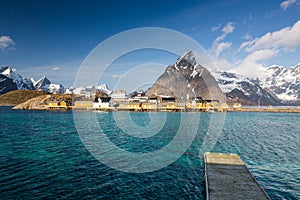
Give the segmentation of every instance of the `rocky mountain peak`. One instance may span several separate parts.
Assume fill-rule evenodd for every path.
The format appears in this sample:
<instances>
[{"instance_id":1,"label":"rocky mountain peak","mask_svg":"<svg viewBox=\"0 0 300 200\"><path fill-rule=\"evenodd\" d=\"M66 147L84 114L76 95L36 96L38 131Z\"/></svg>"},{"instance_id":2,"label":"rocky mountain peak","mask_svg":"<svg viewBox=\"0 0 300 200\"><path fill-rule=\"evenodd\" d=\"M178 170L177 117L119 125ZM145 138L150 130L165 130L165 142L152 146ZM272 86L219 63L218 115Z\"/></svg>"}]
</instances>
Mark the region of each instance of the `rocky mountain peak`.
<instances>
[{"instance_id":1,"label":"rocky mountain peak","mask_svg":"<svg viewBox=\"0 0 300 200\"><path fill-rule=\"evenodd\" d=\"M191 50L187 50L183 55L176 60L175 65L179 65L179 67L182 63L181 62L183 61L188 62L193 65L195 66L196 64L196 60L194 55L192 51Z\"/></svg>"},{"instance_id":2,"label":"rocky mountain peak","mask_svg":"<svg viewBox=\"0 0 300 200\"><path fill-rule=\"evenodd\" d=\"M0 67L0 71L1 75L2 75L8 79L15 84L17 89L20 90L30 90L34 89L33 85L32 84L28 79L24 78L16 72L17 71L9 66L4 66L6 67ZM9 87L12 88L16 88L14 87Z\"/></svg>"},{"instance_id":3,"label":"rocky mountain peak","mask_svg":"<svg viewBox=\"0 0 300 200\"><path fill-rule=\"evenodd\" d=\"M45 76L43 76L43 77L39 79L39 80L34 83L34 86L39 89L40 88L44 86L52 84L51 83L51 81Z\"/></svg>"},{"instance_id":4,"label":"rocky mountain peak","mask_svg":"<svg viewBox=\"0 0 300 200\"><path fill-rule=\"evenodd\" d=\"M40 90L45 91L51 93L64 93L65 89L64 88L61 84L52 84L52 82L45 76L44 76L37 81L32 80L34 79L30 80L34 83L34 86L36 90Z\"/></svg>"},{"instance_id":5,"label":"rocky mountain peak","mask_svg":"<svg viewBox=\"0 0 300 200\"><path fill-rule=\"evenodd\" d=\"M0 73L4 75L9 75L12 70L10 66L1 66L0 69Z\"/></svg>"},{"instance_id":6,"label":"rocky mountain peak","mask_svg":"<svg viewBox=\"0 0 300 200\"><path fill-rule=\"evenodd\" d=\"M62 85L58 84L52 84L50 80L46 77L44 76L40 79L38 81L34 81L33 79L24 78L19 74L17 73L15 69L14 69L9 66L1 66L0 69L0 94L3 94L10 91L15 90L40 90L45 91L51 93L62 93L64 92L64 88Z\"/></svg>"},{"instance_id":7,"label":"rocky mountain peak","mask_svg":"<svg viewBox=\"0 0 300 200\"><path fill-rule=\"evenodd\" d=\"M201 72L203 71L203 67L197 63L196 59L192 51L188 50L171 65L166 70L169 76L170 76L174 73L176 73L180 72L182 76L183 75L186 80L188 81L192 78L193 78L197 75L201 76Z\"/></svg>"},{"instance_id":8,"label":"rocky mountain peak","mask_svg":"<svg viewBox=\"0 0 300 200\"><path fill-rule=\"evenodd\" d=\"M12 79L19 80L23 79L22 76L21 76L15 72L16 71L9 66L5 66L7 67L1 67L1 73L7 77Z\"/></svg>"},{"instance_id":9,"label":"rocky mountain peak","mask_svg":"<svg viewBox=\"0 0 300 200\"><path fill-rule=\"evenodd\" d=\"M206 68L197 63L196 59L192 51L186 51L183 55L178 58L174 63L168 66L163 74L161 75L147 92L147 95L162 95L173 96L182 101L190 102L193 98L197 97L201 97L204 99L211 99L218 100L222 102L225 100L225 97L213 76L210 73Z\"/></svg>"}]
</instances>

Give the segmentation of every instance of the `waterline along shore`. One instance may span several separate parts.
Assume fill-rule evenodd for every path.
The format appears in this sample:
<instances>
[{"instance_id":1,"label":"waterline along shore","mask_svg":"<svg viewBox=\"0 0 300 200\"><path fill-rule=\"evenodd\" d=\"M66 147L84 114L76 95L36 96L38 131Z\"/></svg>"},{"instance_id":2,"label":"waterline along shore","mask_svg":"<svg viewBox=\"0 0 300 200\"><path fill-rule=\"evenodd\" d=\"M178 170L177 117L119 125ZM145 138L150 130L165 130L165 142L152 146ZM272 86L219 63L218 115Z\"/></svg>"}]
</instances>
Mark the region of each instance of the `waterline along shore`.
<instances>
[{"instance_id":1,"label":"waterline along shore","mask_svg":"<svg viewBox=\"0 0 300 200\"><path fill-rule=\"evenodd\" d=\"M254 107L250 107L248 108L242 108L241 112L242 111L247 112L271 112L288 113L300 113L300 108L298 107L292 108L294 107L270 107L266 108Z\"/></svg>"},{"instance_id":2,"label":"waterline along shore","mask_svg":"<svg viewBox=\"0 0 300 200\"><path fill-rule=\"evenodd\" d=\"M169 107L146 108L139 107L141 108L125 107L109 107L103 108L83 107L70 106L68 108L56 106L58 107L48 107L47 111L48 110L66 110L70 109L76 111L89 111L110 112L126 111L129 112L268 112L289 113L300 113L300 108L296 107L244 107L246 108L242 107L237 108L233 107L224 108L216 107L174 107L173 108Z\"/></svg>"}]
</instances>

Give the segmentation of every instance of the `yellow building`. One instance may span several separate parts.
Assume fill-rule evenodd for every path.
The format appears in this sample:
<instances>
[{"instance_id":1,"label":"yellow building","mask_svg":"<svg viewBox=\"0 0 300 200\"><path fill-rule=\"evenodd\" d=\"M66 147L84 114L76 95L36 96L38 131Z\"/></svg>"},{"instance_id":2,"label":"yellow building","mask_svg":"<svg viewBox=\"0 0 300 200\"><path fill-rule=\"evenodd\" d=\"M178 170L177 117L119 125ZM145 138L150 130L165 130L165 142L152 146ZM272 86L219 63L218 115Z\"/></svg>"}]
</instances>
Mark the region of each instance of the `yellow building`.
<instances>
[{"instance_id":1,"label":"yellow building","mask_svg":"<svg viewBox=\"0 0 300 200\"><path fill-rule=\"evenodd\" d=\"M76 101L74 104L75 107L80 108L89 108L93 107L93 102L91 101Z\"/></svg>"},{"instance_id":2,"label":"yellow building","mask_svg":"<svg viewBox=\"0 0 300 200\"><path fill-rule=\"evenodd\" d=\"M142 105L142 109L146 110L153 109L157 109L157 104L153 103L143 103Z\"/></svg>"},{"instance_id":3,"label":"yellow building","mask_svg":"<svg viewBox=\"0 0 300 200\"><path fill-rule=\"evenodd\" d=\"M167 108L176 108L176 105L173 103L168 103L167 106Z\"/></svg>"},{"instance_id":4,"label":"yellow building","mask_svg":"<svg viewBox=\"0 0 300 200\"><path fill-rule=\"evenodd\" d=\"M51 102L48 104L48 107L57 107L59 105L57 103Z\"/></svg>"},{"instance_id":5,"label":"yellow building","mask_svg":"<svg viewBox=\"0 0 300 200\"><path fill-rule=\"evenodd\" d=\"M65 101L61 101L59 104L59 106L64 107L68 107L66 102Z\"/></svg>"},{"instance_id":6,"label":"yellow building","mask_svg":"<svg viewBox=\"0 0 300 200\"><path fill-rule=\"evenodd\" d=\"M234 103L233 105L233 109L236 110L241 111L242 110L242 106L241 103Z\"/></svg>"},{"instance_id":7,"label":"yellow building","mask_svg":"<svg viewBox=\"0 0 300 200\"><path fill-rule=\"evenodd\" d=\"M129 108L132 109L138 109L142 107L142 104L138 102L130 102L129 104Z\"/></svg>"}]
</instances>

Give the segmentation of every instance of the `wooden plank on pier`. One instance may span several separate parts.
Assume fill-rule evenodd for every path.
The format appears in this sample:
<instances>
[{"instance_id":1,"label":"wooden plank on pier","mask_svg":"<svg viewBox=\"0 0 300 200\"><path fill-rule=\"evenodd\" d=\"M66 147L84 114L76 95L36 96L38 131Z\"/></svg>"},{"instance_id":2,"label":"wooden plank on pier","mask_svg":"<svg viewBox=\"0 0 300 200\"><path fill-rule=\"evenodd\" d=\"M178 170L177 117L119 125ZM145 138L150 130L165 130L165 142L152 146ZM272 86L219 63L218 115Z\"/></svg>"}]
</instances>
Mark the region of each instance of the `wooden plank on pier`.
<instances>
[{"instance_id":1,"label":"wooden plank on pier","mask_svg":"<svg viewBox=\"0 0 300 200\"><path fill-rule=\"evenodd\" d=\"M264 191L259 185L255 179L251 174L247 168L244 163L237 154L228 154L214 153L208 152L204 154L205 170L205 179L206 195L206 199L214 200L225 199L258 199L262 200L265 199L269 199L268 195Z\"/></svg>"}]
</instances>

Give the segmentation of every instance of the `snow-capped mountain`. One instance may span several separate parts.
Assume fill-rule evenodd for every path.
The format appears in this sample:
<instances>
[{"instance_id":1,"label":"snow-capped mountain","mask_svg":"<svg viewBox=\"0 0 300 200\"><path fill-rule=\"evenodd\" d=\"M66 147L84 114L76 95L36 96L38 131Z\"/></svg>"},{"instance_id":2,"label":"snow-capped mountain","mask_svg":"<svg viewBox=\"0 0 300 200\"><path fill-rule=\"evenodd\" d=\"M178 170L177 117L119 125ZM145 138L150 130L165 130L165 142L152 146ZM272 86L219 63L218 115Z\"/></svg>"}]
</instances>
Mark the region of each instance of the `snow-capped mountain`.
<instances>
[{"instance_id":1,"label":"snow-capped mountain","mask_svg":"<svg viewBox=\"0 0 300 200\"><path fill-rule=\"evenodd\" d=\"M50 80L47 77L43 76L43 77L38 80L39 81L33 81L35 80L31 78L31 80L33 83L34 87L36 90L40 90L55 94L64 93L65 89L64 88L61 84L52 84Z\"/></svg>"},{"instance_id":2,"label":"snow-capped mountain","mask_svg":"<svg viewBox=\"0 0 300 200\"><path fill-rule=\"evenodd\" d=\"M261 76L256 79L251 79L234 73L224 72L219 72L213 74L217 81L223 92L226 93L228 98L232 97L241 98L247 99L247 102L253 101L253 105L257 101L256 105L260 103L262 104L268 105L291 104L298 105L300 101L300 64L287 69L285 67L277 65L273 65L265 69L265 73L262 73Z\"/></svg>"},{"instance_id":3,"label":"snow-capped mountain","mask_svg":"<svg viewBox=\"0 0 300 200\"><path fill-rule=\"evenodd\" d=\"M96 92L102 92L108 94L106 95L110 95L112 92L113 91L109 90L106 84L101 84L97 86L78 87L76 88L71 87L66 89L66 93L69 94L85 95L90 96Z\"/></svg>"},{"instance_id":4,"label":"snow-capped mountain","mask_svg":"<svg viewBox=\"0 0 300 200\"><path fill-rule=\"evenodd\" d=\"M34 86L37 90L40 90L46 87L51 84L51 81L46 77L44 76L37 81L36 81L32 78L31 77L32 82L33 80Z\"/></svg>"},{"instance_id":5,"label":"snow-capped mountain","mask_svg":"<svg viewBox=\"0 0 300 200\"><path fill-rule=\"evenodd\" d=\"M266 69L266 73L263 77L259 77L259 82L261 86L262 87L267 89L272 92L280 99L284 102L291 101L299 101L300 99L300 62L299 64L295 66L288 69L284 68L283 66L273 65L269 67Z\"/></svg>"},{"instance_id":6,"label":"snow-capped mountain","mask_svg":"<svg viewBox=\"0 0 300 200\"><path fill-rule=\"evenodd\" d=\"M0 67L0 76L1 74L0 81L0 94L1 94L14 90L42 90L51 93L62 93L64 92L64 88L62 85L58 84L53 84L45 77L43 77L37 81L34 81L33 78L29 79L28 78L24 78L19 74L15 72L15 70L8 66L4 66L6 67Z\"/></svg>"},{"instance_id":7,"label":"snow-capped mountain","mask_svg":"<svg viewBox=\"0 0 300 200\"><path fill-rule=\"evenodd\" d=\"M113 92L112 91L108 89L107 85L105 84L101 84L97 86L96 85L96 90L102 92L103 92L109 95Z\"/></svg>"},{"instance_id":8,"label":"snow-capped mountain","mask_svg":"<svg viewBox=\"0 0 300 200\"><path fill-rule=\"evenodd\" d=\"M147 95L164 95L173 96L182 101L191 101L197 97L201 97L204 99L209 99L218 100L224 103L225 99L225 96L218 85L216 81L209 71L198 63L197 62L192 51L187 51L172 64L168 66L163 74L161 75L147 92Z\"/></svg>"},{"instance_id":9,"label":"snow-capped mountain","mask_svg":"<svg viewBox=\"0 0 300 200\"><path fill-rule=\"evenodd\" d=\"M248 78L244 77L244 76L233 73L228 72L224 72L218 71L220 72L214 72L213 75L217 81L219 85L222 90L226 95L228 100L231 101L238 101L245 105L280 105L280 100L276 97L270 92L264 89L258 84Z\"/></svg>"},{"instance_id":10,"label":"snow-capped mountain","mask_svg":"<svg viewBox=\"0 0 300 200\"><path fill-rule=\"evenodd\" d=\"M20 75L15 72L11 67L7 66L5 67L0 67L0 73L13 81L16 85L18 90L34 90L34 87L32 83L29 79L25 78L24 78Z\"/></svg>"}]
</instances>

